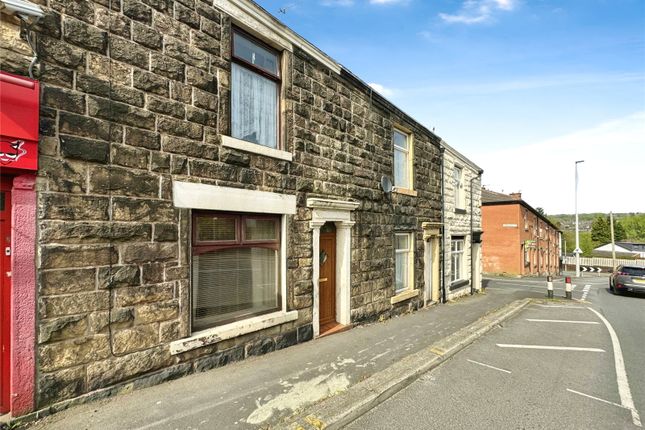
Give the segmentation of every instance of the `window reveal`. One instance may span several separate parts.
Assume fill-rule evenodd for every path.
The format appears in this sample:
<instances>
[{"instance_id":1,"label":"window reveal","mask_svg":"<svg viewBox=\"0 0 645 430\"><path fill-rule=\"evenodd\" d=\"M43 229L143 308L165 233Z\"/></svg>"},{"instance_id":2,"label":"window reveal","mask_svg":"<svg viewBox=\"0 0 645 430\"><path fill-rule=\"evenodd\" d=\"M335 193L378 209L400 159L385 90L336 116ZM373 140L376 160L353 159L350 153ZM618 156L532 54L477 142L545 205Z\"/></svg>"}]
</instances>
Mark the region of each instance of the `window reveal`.
<instances>
[{"instance_id":1,"label":"window reveal","mask_svg":"<svg viewBox=\"0 0 645 430\"><path fill-rule=\"evenodd\" d=\"M224 214L213 212L194 213L193 222L192 304L192 328L196 331L280 309L279 278L279 256L280 236L279 225L280 217L259 215Z\"/></svg>"},{"instance_id":2,"label":"window reveal","mask_svg":"<svg viewBox=\"0 0 645 430\"><path fill-rule=\"evenodd\" d=\"M278 148L278 127L280 78L279 61L279 54L255 39L242 33L238 29L233 31L233 61L231 69L231 131L232 137L276 149Z\"/></svg>"}]
</instances>

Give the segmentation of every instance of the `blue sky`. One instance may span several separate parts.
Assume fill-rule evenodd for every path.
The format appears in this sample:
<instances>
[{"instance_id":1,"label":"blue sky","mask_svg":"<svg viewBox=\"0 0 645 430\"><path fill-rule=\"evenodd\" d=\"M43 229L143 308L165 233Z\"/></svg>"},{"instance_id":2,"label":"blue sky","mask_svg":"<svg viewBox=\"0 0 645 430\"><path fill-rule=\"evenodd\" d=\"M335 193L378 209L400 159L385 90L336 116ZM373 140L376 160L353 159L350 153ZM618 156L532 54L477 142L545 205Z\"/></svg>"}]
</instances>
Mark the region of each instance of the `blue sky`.
<instances>
[{"instance_id":1,"label":"blue sky","mask_svg":"<svg viewBox=\"0 0 645 430\"><path fill-rule=\"evenodd\" d=\"M580 166L579 211L645 212L645 18L645 0L258 0L259 4L340 63L373 86L403 110L428 127L435 127L437 135L485 169L483 184L491 189L504 192L521 191L528 204L545 208L548 213L573 213L574 160L585 159ZM629 199L611 197L616 188Z\"/></svg>"}]
</instances>

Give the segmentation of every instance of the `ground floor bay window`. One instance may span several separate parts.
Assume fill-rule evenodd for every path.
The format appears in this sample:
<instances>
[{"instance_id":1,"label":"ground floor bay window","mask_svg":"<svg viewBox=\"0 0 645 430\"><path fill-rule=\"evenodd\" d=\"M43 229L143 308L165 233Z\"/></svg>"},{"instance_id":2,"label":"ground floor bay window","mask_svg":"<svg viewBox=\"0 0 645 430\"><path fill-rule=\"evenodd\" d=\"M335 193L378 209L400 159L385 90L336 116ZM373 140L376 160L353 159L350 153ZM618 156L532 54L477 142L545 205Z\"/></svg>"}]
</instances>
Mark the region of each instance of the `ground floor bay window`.
<instances>
[{"instance_id":1,"label":"ground floor bay window","mask_svg":"<svg viewBox=\"0 0 645 430\"><path fill-rule=\"evenodd\" d=\"M192 309L192 330L197 331L221 325L242 319L276 311L281 308L280 285L280 216L210 212L200 211L193 214Z\"/></svg>"}]
</instances>

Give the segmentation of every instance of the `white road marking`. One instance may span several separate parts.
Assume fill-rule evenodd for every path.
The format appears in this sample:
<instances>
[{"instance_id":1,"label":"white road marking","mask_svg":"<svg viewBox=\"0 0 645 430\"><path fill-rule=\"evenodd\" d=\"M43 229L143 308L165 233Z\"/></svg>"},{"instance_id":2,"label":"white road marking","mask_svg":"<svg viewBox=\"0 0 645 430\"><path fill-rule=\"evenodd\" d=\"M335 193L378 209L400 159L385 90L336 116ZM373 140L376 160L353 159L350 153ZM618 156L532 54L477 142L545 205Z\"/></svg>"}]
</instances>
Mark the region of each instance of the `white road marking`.
<instances>
[{"instance_id":1,"label":"white road marking","mask_svg":"<svg viewBox=\"0 0 645 430\"><path fill-rule=\"evenodd\" d=\"M545 322L562 323L583 324L588 324L597 325L601 323L594 321L567 320L563 320L541 319L532 319L528 318L525 320L533 322Z\"/></svg>"},{"instance_id":2,"label":"white road marking","mask_svg":"<svg viewBox=\"0 0 645 430\"><path fill-rule=\"evenodd\" d=\"M590 290L591 286L590 284L586 284L583 289L583 293L581 299L582 301L586 300L586 298Z\"/></svg>"},{"instance_id":3,"label":"white road marking","mask_svg":"<svg viewBox=\"0 0 645 430\"><path fill-rule=\"evenodd\" d=\"M564 350L575 351L598 352L605 352L605 350L597 348L573 347L560 346L538 345L532 345L510 344L496 344L498 347L505 348L531 349L552 350Z\"/></svg>"},{"instance_id":4,"label":"white road marking","mask_svg":"<svg viewBox=\"0 0 645 430\"><path fill-rule=\"evenodd\" d=\"M534 306L537 306L545 308L559 308L576 309L580 309L585 310L586 308L581 306L561 305L550 305L538 304L534 304Z\"/></svg>"},{"instance_id":5,"label":"white road marking","mask_svg":"<svg viewBox=\"0 0 645 430\"><path fill-rule=\"evenodd\" d=\"M627 408L621 404L619 404L603 399L587 394L574 390L567 388L566 390L572 393L573 393L586 397L603 402L604 403L612 405L629 410L629 408Z\"/></svg>"},{"instance_id":6,"label":"white road marking","mask_svg":"<svg viewBox=\"0 0 645 430\"><path fill-rule=\"evenodd\" d=\"M475 364L496 370L510 374L513 372L503 369L499 368L483 363L468 359L466 360L468 361Z\"/></svg>"},{"instance_id":7,"label":"white road marking","mask_svg":"<svg viewBox=\"0 0 645 430\"><path fill-rule=\"evenodd\" d=\"M631 411L633 424L641 428L641 423L639 414L634 405L625 368L624 361L622 354L622 350L619 341L618 336L609 322L604 316L589 306L588 309L597 315L605 325L610 335L614 353L615 365L617 381L621 403L623 406Z\"/></svg>"}]
</instances>

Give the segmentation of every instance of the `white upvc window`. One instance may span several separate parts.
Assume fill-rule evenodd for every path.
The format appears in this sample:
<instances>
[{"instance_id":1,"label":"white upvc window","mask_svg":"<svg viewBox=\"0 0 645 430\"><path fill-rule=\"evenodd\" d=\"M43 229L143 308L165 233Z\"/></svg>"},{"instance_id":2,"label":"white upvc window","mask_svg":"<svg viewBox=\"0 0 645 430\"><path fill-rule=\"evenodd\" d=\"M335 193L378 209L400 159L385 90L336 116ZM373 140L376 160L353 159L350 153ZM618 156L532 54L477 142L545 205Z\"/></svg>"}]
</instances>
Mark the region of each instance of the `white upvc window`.
<instances>
[{"instance_id":1,"label":"white upvc window","mask_svg":"<svg viewBox=\"0 0 645 430\"><path fill-rule=\"evenodd\" d=\"M413 288L414 264L413 256L414 258L413 246L414 238L412 233L396 233L394 238L395 246L395 293L399 293Z\"/></svg>"},{"instance_id":2,"label":"white upvc window","mask_svg":"<svg viewBox=\"0 0 645 430\"><path fill-rule=\"evenodd\" d=\"M451 240L451 282L455 282L464 279L464 271L463 267L464 253L464 238L456 238Z\"/></svg>"},{"instance_id":3,"label":"white upvc window","mask_svg":"<svg viewBox=\"0 0 645 430\"><path fill-rule=\"evenodd\" d=\"M249 35L235 28L233 34L231 76L231 137L275 149L280 149L279 137L280 75L280 56L278 52Z\"/></svg>"},{"instance_id":4,"label":"white upvc window","mask_svg":"<svg viewBox=\"0 0 645 430\"><path fill-rule=\"evenodd\" d=\"M455 208L460 209L465 209L465 200L463 180L463 169L460 167L455 165L453 171L453 179L455 203Z\"/></svg>"},{"instance_id":5,"label":"white upvc window","mask_svg":"<svg viewBox=\"0 0 645 430\"><path fill-rule=\"evenodd\" d=\"M413 184L413 144L412 135L394 127L393 131L394 165L394 183L395 189L406 190L412 190L414 185Z\"/></svg>"}]
</instances>

